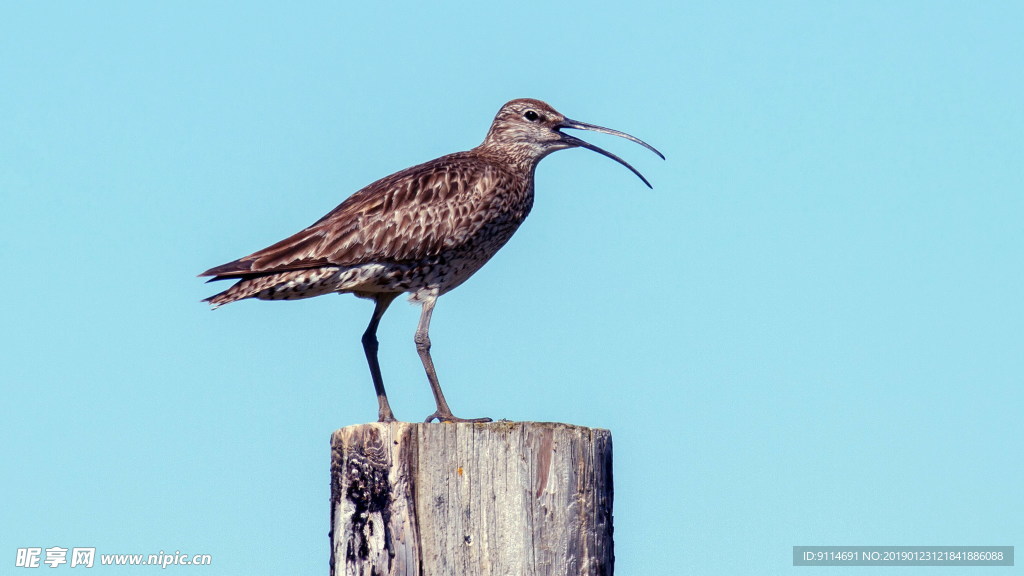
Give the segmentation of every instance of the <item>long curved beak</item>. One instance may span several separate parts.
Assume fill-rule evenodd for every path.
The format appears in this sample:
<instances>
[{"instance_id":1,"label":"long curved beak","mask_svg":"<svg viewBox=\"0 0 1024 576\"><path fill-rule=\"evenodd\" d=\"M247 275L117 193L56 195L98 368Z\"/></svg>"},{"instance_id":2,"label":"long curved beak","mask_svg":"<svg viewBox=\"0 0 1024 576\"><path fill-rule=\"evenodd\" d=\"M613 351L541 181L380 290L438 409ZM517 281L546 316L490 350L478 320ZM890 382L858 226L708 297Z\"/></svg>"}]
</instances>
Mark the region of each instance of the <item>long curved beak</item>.
<instances>
[{"instance_id":1,"label":"long curved beak","mask_svg":"<svg viewBox=\"0 0 1024 576\"><path fill-rule=\"evenodd\" d=\"M563 142L571 146L582 147L596 152L612 159L629 169L645 183L649 188L653 188L646 178L638 171L628 163L616 155L597 146L570 135L561 132L561 128L565 128L594 131L621 137L641 145L654 153L664 160L664 155L647 143L633 136L626 133L595 125L576 121L566 118L557 126Z\"/></svg>"}]
</instances>

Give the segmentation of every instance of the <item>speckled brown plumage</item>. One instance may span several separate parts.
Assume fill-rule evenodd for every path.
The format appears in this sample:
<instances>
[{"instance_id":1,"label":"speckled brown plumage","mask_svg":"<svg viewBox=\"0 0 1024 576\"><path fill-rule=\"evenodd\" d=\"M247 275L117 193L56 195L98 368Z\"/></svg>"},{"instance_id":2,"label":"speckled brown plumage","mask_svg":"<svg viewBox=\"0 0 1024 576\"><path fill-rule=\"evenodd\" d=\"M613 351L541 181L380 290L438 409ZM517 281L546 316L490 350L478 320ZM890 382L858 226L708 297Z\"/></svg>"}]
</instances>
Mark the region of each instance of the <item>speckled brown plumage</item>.
<instances>
[{"instance_id":1,"label":"speckled brown plumage","mask_svg":"<svg viewBox=\"0 0 1024 576\"><path fill-rule=\"evenodd\" d=\"M469 152L456 153L397 173L363 188L310 227L259 252L205 272L216 279L237 278L242 281L208 300L217 306L245 298L278 299L303 298L331 292L351 292L363 295L386 292L450 291L483 265L512 235L529 212L533 201L532 179L523 179L501 165L480 164L479 157Z\"/></svg>"},{"instance_id":2,"label":"speckled brown plumage","mask_svg":"<svg viewBox=\"0 0 1024 576\"><path fill-rule=\"evenodd\" d=\"M362 339L378 396L380 421L395 420L386 398L376 358L376 328L382 314L397 295L407 292L424 306L415 340L437 402L437 410L427 420L462 421L452 415L440 389L429 353L429 321L436 298L461 284L482 266L509 240L533 207L534 171L539 160L557 150L580 145L615 159L644 179L637 171L616 156L560 131L564 128L592 130L623 136L659 153L645 143L623 133L567 119L544 102L530 99L513 100L500 109L483 144L471 150L453 154L392 174L358 191L314 224L292 236L255 253L203 272L213 280L236 279L234 286L205 300L215 307L246 298L277 300L305 298L334 292L349 293L376 300L375 312Z\"/></svg>"}]
</instances>

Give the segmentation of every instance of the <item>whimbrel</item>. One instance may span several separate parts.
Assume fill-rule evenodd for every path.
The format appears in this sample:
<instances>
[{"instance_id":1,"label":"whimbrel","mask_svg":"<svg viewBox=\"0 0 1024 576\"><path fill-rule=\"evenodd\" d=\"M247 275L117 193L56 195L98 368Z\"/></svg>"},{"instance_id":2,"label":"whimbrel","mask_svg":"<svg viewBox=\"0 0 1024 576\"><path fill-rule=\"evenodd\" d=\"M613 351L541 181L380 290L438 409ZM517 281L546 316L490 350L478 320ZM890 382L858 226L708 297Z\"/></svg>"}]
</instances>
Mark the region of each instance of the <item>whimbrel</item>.
<instances>
[{"instance_id":1,"label":"whimbrel","mask_svg":"<svg viewBox=\"0 0 1024 576\"><path fill-rule=\"evenodd\" d=\"M388 306L402 293L411 293L410 300L423 305L414 340L436 402L436 411L425 419L446 422L488 422L489 418L463 419L453 416L440 387L430 353L429 325L437 298L463 283L489 260L512 236L533 207L535 167L542 158L557 150L581 147L600 153L627 167L650 188L650 184L637 170L616 155L566 133L562 129L588 130L618 136L642 145L664 159L663 155L650 145L626 133L569 119L545 103L531 98L509 101L499 110L483 143L470 150L449 155L394 173L359 190L311 226L267 248L201 273L215 280L237 280L230 288L205 300L214 308L242 299L284 300L305 298L331 293L350 293L376 302L362 342L379 403L378 421L396 421L387 399L377 355L377 327Z\"/></svg>"}]
</instances>

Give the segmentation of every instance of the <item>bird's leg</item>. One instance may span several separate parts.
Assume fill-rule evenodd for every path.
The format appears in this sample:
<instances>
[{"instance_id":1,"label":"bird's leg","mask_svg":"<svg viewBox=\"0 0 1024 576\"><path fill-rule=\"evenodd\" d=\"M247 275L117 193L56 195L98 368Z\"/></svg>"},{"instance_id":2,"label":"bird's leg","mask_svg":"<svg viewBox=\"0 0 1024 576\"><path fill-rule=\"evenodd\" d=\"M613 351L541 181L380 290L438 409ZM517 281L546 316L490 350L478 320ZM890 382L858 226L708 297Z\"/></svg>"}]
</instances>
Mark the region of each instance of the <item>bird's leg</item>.
<instances>
[{"instance_id":1,"label":"bird's leg","mask_svg":"<svg viewBox=\"0 0 1024 576\"><path fill-rule=\"evenodd\" d=\"M375 296L375 308L369 324L362 337L362 342L374 385L379 405L378 422L392 422L396 421L387 399L377 355L378 347L378 341L376 337L376 332L381 318L390 304L400 294L396 293L383 293Z\"/></svg>"},{"instance_id":2,"label":"bird's leg","mask_svg":"<svg viewBox=\"0 0 1024 576\"><path fill-rule=\"evenodd\" d=\"M436 296L424 300L421 315L415 336L416 347L426 372L435 400L437 410L425 419L428 423L436 419L442 422L490 422L491 418L464 419L455 417L449 407L442 392L429 351L431 346L429 335L429 327Z\"/></svg>"}]
</instances>

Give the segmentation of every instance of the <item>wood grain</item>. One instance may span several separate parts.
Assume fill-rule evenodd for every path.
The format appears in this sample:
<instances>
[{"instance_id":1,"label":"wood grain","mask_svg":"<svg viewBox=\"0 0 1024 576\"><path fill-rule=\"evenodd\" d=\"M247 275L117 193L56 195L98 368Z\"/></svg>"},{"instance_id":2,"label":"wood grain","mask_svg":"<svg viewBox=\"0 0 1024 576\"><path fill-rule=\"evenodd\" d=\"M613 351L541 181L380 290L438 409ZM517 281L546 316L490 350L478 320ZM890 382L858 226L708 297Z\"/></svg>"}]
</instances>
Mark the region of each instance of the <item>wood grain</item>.
<instances>
[{"instance_id":1,"label":"wood grain","mask_svg":"<svg viewBox=\"0 0 1024 576\"><path fill-rule=\"evenodd\" d=\"M612 575L614 561L612 535L612 447L610 431L556 423L502 422L483 424L422 424L397 422L364 424L340 429L332 436L331 575L376 575L455 576Z\"/></svg>"}]
</instances>

